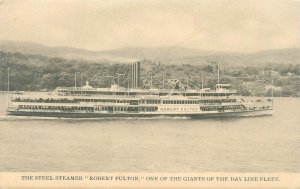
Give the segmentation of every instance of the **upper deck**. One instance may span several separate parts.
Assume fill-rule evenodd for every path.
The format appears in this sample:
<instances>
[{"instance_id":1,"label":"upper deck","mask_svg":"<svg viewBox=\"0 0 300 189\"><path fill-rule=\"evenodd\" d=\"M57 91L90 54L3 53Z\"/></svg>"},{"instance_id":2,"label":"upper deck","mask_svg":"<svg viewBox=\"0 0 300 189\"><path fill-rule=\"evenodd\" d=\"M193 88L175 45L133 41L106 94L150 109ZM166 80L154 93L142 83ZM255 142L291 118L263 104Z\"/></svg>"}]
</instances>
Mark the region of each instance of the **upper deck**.
<instances>
[{"instance_id":1,"label":"upper deck","mask_svg":"<svg viewBox=\"0 0 300 189\"><path fill-rule=\"evenodd\" d=\"M179 96L194 97L192 96L201 97L221 97L235 95L237 90L228 90L229 84L221 84L216 87L216 90L212 90L208 88L195 90L189 89L184 90L182 89L147 89L131 88L127 88L121 87L115 84L108 88L94 88L88 85L88 81L86 86L80 87L60 87L55 90L55 94L62 96L119 96L117 97L127 96L136 97L157 96L161 97L166 96Z\"/></svg>"}]
</instances>

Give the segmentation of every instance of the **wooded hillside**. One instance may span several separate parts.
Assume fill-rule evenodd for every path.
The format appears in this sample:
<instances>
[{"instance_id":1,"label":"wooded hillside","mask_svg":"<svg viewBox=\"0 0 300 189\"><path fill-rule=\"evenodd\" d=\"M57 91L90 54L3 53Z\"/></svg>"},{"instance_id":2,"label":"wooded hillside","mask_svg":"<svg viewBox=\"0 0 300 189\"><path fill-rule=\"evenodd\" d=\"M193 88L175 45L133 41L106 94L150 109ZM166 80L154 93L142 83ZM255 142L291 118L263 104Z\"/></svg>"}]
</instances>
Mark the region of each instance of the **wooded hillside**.
<instances>
[{"instance_id":1,"label":"wooded hillside","mask_svg":"<svg viewBox=\"0 0 300 189\"><path fill-rule=\"evenodd\" d=\"M0 78L0 90L4 92L7 88L7 69L10 68L10 90L26 91L51 90L59 86L75 86L75 73L76 75L76 84L79 86L87 81L94 87L107 87L115 81L110 76L116 76L117 73L126 75L120 77L120 85L127 87L130 76L130 64L122 63L117 64L109 62L92 62L84 60L72 60L60 58L51 58L45 56L6 52L0 51L0 63L1 67ZM277 96L299 96L300 92L300 64L282 64L268 63L257 65L230 65L220 62L221 83L229 83L243 95L256 95L261 96L270 95L271 81L273 78L274 86L274 94ZM193 89L197 89L201 88L201 77L203 74L204 80L204 87L214 89L217 79L217 74L214 65L208 62L195 65L187 64L165 64L162 62L155 62L144 58L141 62L141 77L143 88L151 88L151 77L153 87L162 88L164 80L164 86L167 87L166 79L178 79L186 86Z\"/></svg>"}]
</instances>

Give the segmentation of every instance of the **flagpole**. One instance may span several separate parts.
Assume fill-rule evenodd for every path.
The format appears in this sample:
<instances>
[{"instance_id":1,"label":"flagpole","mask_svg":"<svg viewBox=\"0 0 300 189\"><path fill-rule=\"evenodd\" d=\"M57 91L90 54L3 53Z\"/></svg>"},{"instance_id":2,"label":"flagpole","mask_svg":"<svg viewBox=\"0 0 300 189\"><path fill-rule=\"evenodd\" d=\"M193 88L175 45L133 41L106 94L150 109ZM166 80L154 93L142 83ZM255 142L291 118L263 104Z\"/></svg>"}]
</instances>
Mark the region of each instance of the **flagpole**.
<instances>
[{"instance_id":1,"label":"flagpole","mask_svg":"<svg viewBox=\"0 0 300 189\"><path fill-rule=\"evenodd\" d=\"M82 88L82 73L80 71L80 85Z\"/></svg>"},{"instance_id":2,"label":"flagpole","mask_svg":"<svg viewBox=\"0 0 300 189\"><path fill-rule=\"evenodd\" d=\"M10 75L9 70L9 66L8 68L8 78L7 82L8 80L7 85L7 90L8 94L10 89L9 88L9 81L10 83L9 78L10 78L9 73Z\"/></svg>"},{"instance_id":3,"label":"flagpole","mask_svg":"<svg viewBox=\"0 0 300 189\"><path fill-rule=\"evenodd\" d=\"M200 91L200 97L203 97L204 81L204 78L203 73L202 71L201 78L201 91L200 89L201 93Z\"/></svg>"},{"instance_id":4,"label":"flagpole","mask_svg":"<svg viewBox=\"0 0 300 189\"><path fill-rule=\"evenodd\" d=\"M7 98L8 108L9 106L9 102L10 98L9 100L10 96L9 98L10 83L10 77L9 66L8 68L8 74L7 78L8 76L7 81Z\"/></svg>"},{"instance_id":5,"label":"flagpole","mask_svg":"<svg viewBox=\"0 0 300 189\"><path fill-rule=\"evenodd\" d=\"M187 80L186 85L186 90L188 90L189 80L188 81L188 76L187 75L186 79L187 77L186 82Z\"/></svg>"},{"instance_id":6,"label":"flagpole","mask_svg":"<svg viewBox=\"0 0 300 189\"><path fill-rule=\"evenodd\" d=\"M203 78L203 72L201 76L202 80L202 91L204 87Z\"/></svg>"},{"instance_id":7,"label":"flagpole","mask_svg":"<svg viewBox=\"0 0 300 189\"><path fill-rule=\"evenodd\" d=\"M218 86L220 83L220 77L219 66L219 62L217 62L218 72Z\"/></svg>"},{"instance_id":8,"label":"flagpole","mask_svg":"<svg viewBox=\"0 0 300 189\"><path fill-rule=\"evenodd\" d=\"M77 78L76 77L76 72L75 74L75 90L77 87L77 83L76 82Z\"/></svg>"},{"instance_id":9,"label":"flagpole","mask_svg":"<svg viewBox=\"0 0 300 189\"><path fill-rule=\"evenodd\" d=\"M274 92L273 79L271 80L272 84L271 92L272 102L272 109L273 107L273 101L274 93L273 95Z\"/></svg>"},{"instance_id":10,"label":"flagpole","mask_svg":"<svg viewBox=\"0 0 300 189\"><path fill-rule=\"evenodd\" d=\"M164 89L164 73L163 75L163 91Z\"/></svg>"},{"instance_id":11,"label":"flagpole","mask_svg":"<svg viewBox=\"0 0 300 189\"><path fill-rule=\"evenodd\" d=\"M127 85L128 89L127 87L128 95L129 97L130 85L129 78L128 80L128 87Z\"/></svg>"}]
</instances>

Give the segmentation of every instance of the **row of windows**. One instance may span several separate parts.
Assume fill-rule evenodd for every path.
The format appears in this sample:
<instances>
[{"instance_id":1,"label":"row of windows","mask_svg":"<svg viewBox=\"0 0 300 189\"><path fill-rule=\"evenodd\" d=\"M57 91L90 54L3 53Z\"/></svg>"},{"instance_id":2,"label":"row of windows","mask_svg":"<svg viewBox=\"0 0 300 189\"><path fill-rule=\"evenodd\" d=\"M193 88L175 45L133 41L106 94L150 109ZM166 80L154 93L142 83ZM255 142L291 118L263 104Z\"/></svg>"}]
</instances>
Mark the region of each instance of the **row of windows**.
<instances>
[{"instance_id":1,"label":"row of windows","mask_svg":"<svg viewBox=\"0 0 300 189\"><path fill-rule=\"evenodd\" d=\"M204 97L213 96L228 96L232 94L228 93L187 93L183 95L186 96L206 96Z\"/></svg>"},{"instance_id":2,"label":"row of windows","mask_svg":"<svg viewBox=\"0 0 300 189\"><path fill-rule=\"evenodd\" d=\"M19 109L41 110L54 110L69 111L73 111L84 110L94 112L94 110L97 111L126 111L124 112L131 111L135 111L139 112L141 111L148 112L152 112L157 111L158 108L156 107L99 107L78 107L72 106L74 107L68 106L69 107L63 106L46 106L28 105L19 105L18 108Z\"/></svg>"},{"instance_id":3,"label":"row of windows","mask_svg":"<svg viewBox=\"0 0 300 189\"><path fill-rule=\"evenodd\" d=\"M44 99L41 98L37 99L28 99L30 98L26 99L17 98L12 100L14 101L12 102L33 102L48 103L76 103L75 101L68 99L64 98L66 99L54 99L50 98Z\"/></svg>"},{"instance_id":4,"label":"row of windows","mask_svg":"<svg viewBox=\"0 0 300 189\"><path fill-rule=\"evenodd\" d=\"M42 110L58 110L67 111L84 110L92 111L95 109L92 107L83 107L67 106L69 107L65 106L45 106L29 105L21 105L17 107L19 108L17 109L25 109Z\"/></svg>"},{"instance_id":5,"label":"row of windows","mask_svg":"<svg viewBox=\"0 0 300 189\"><path fill-rule=\"evenodd\" d=\"M105 99L77 99L73 100L65 99L41 99L43 98L37 99L22 99L18 98L13 101L15 102L31 102L50 103L68 103L87 102L97 102L116 103L129 103L132 101L128 100L123 100ZM183 100L165 100L164 99L163 104L196 104L197 102L198 101L187 100L189 101ZM138 100L140 101L135 100L137 105L139 103L146 104L160 104L161 100Z\"/></svg>"},{"instance_id":6,"label":"row of windows","mask_svg":"<svg viewBox=\"0 0 300 189\"><path fill-rule=\"evenodd\" d=\"M61 96L73 95L84 96L102 95L113 95L126 96L131 95L129 96L146 95L157 95L157 93L142 92L107 92L89 91L90 92L82 91L74 91L70 92L60 91L59 94ZM160 96L164 96L168 94L169 93L160 93Z\"/></svg>"},{"instance_id":7,"label":"row of windows","mask_svg":"<svg viewBox=\"0 0 300 189\"><path fill-rule=\"evenodd\" d=\"M105 99L77 99L74 101L79 102L104 102L108 103L106 102L111 103L128 103L131 101L127 100L121 100Z\"/></svg>"},{"instance_id":8,"label":"row of windows","mask_svg":"<svg viewBox=\"0 0 300 189\"><path fill-rule=\"evenodd\" d=\"M158 108L156 107L95 107L95 111L104 111L115 112L113 111L120 112L124 112L122 111L127 112L152 112L157 111Z\"/></svg>"},{"instance_id":9,"label":"row of windows","mask_svg":"<svg viewBox=\"0 0 300 189\"><path fill-rule=\"evenodd\" d=\"M237 105L235 106L224 106L224 110L234 110L241 109L241 106Z\"/></svg>"},{"instance_id":10,"label":"row of windows","mask_svg":"<svg viewBox=\"0 0 300 189\"><path fill-rule=\"evenodd\" d=\"M236 106L234 105L232 106L213 106L205 107L201 107L199 108L203 111L218 111L222 110L220 111L227 110L238 110L242 109L241 106L237 105Z\"/></svg>"},{"instance_id":11,"label":"row of windows","mask_svg":"<svg viewBox=\"0 0 300 189\"><path fill-rule=\"evenodd\" d=\"M236 102L236 99L206 99L204 100L165 100L164 99L163 104L198 104L199 102L202 103L221 103L228 102L228 103L232 102Z\"/></svg>"},{"instance_id":12,"label":"row of windows","mask_svg":"<svg viewBox=\"0 0 300 189\"><path fill-rule=\"evenodd\" d=\"M19 105L18 108L19 109L41 110L57 110L69 112L72 111L70 112L81 110L90 111L88 112L101 111L107 111L111 112L115 111L134 112L141 112L139 111L146 112L152 112L157 111L158 108L156 107L99 107L78 107L72 106L74 107L68 106L69 107L63 106L46 106L28 105Z\"/></svg>"},{"instance_id":13,"label":"row of windows","mask_svg":"<svg viewBox=\"0 0 300 189\"><path fill-rule=\"evenodd\" d=\"M142 100L141 103L152 104L160 104L161 101L159 100Z\"/></svg>"},{"instance_id":14,"label":"row of windows","mask_svg":"<svg viewBox=\"0 0 300 189\"><path fill-rule=\"evenodd\" d=\"M122 100L106 99L77 99L74 101L81 102L101 102L118 103L129 103L136 104L136 105L140 103L145 104L160 104L160 100L138 100L140 101L136 100Z\"/></svg>"},{"instance_id":15,"label":"row of windows","mask_svg":"<svg viewBox=\"0 0 300 189\"><path fill-rule=\"evenodd\" d=\"M236 102L236 99L207 99L205 100L200 100L200 103L216 103L231 102Z\"/></svg>"},{"instance_id":16,"label":"row of windows","mask_svg":"<svg viewBox=\"0 0 300 189\"><path fill-rule=\"evenodd\" d=\"M140 107L140 109L139 107L140 111L149 112L153 112L158 110L158 108L156 107Z\"/></svg>"},{"instance_id":17,"label":"row of windows","mask_svg":"<svg viewBox=\"0 0 300 189\"><path fill-rule=\"evenodd\" d=\"M124 100L104 99L77 99L73 100L69 99L43 99L42 98L38 99L23 99L17 98L12 101L17 102L32 102L51 103L68 103L87 102L97 102L116 103L129 103L132 101L128 100ZM199 102L199 100L163 100L163 104L198 104ZM213 103L232 102L236 102L236 99L206 99L204 100L200 100L200 103ZM135 100L137 105L139 103L146 104L160 104L161 100L138 100L140 101Z\"/></svg>"},{"instance_id":18,"label":"row of windows","mask_svg":"<svg viewBox=\"0 0 300 189\"><path fill-rule=\"evenodd\" d=\"M129 95L133 96L138 95L154 95L165 96L169 94L169 92L161 92L157 93L145 92L113 92L95 91L70 91L72 92L66 91L59 91L59 95L63 95L62 96L71 94L72 95L82 95L86 96L97 95L124 95L122 96ZM184 96L228 96L232 94L230 93L211 93L207 92L203 93L199 92L190 93L186 93L181 91L180 93Z\"/></svg>"},{"instance_id":19,"label":"row of windows","mask_svg":"<svg viewBox=\"0 0 300 189\"><path fill-rule=\"evenodd\" d=\"M94 107L75 107L67 106L69 107L63 106L47 106L27 105L20 105L19 104L18 109L32 109L39 110L37 109L44 110L53 110L72 111L79 110L94 111ZM150 112L157 111L158 107L102 107L98 106L100 107L95 107L95 111L136 111L140 112L141 111ZM238 105L233 105L231 106L219 106L201 107L199 108L203 111L210 111L229 110L238 110L242 109L242 107ZM159 110L164 111L196 111L199 109L195 108L183 108L165 107L167 108L162 108Z\"/></svg>"},{"instance_id":20,"label":"row of windows","mask_svg":"<svg viewBox=\"0 0 300 189\"><path fill-rule=\"evenodd\" d=\"M198 101L196 100L163 100L163 104L198 104Z\"/></svg>"}]
</instances>

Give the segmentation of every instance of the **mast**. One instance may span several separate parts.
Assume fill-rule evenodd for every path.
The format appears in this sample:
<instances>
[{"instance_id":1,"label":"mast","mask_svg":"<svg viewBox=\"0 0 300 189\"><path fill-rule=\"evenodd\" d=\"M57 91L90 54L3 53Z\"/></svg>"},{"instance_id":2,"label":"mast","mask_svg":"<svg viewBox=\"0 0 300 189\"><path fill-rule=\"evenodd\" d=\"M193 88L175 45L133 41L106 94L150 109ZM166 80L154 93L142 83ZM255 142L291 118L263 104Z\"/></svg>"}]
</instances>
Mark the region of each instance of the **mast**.
<instances>
[{"instance_id":1,"label":"mast","mask_svg":"<svg viewBox=\"0 0 300 189\"><path fill-rule=\"evenodd\" d=\"M188 88L188 81L189 83L188 79L188 75L186 78L187 83L186 84L186 91Z\"/></svg>"},{"instance_id":2,"label":"mast","mask_svg":"<svg viewBox=\"0 0 300 189\"><path fill-rule=\"evenodd\" d=\"M271 91L272 105L272 109L273 107L273 101L274 93L273 95L274 92L273 79L271 81L272 86Z\"/></svg>"},{"instance_id":3,"label":"mast","mask_svg":"<svg viewBox=\"0 0 300 189\"><path fill-rule=\"evenodd\" d=\"M75 90L77 86L76 80L77 80L76 72L75 75Z\"/></svg>"},{"instance_id":4,"label":"mast","mask_svg":"<svg viewBox=\"0 0 300 189\"><path fill-rule=\"evenodd\" d=\"M82 88L82 73L80 71L80 85Z\"/></svg>"},{"instance_id":5,"label":"mast","mask_svg":"<svg viewBox=\"0 0 300 189\"><path fill-rule=\"evenodd\" d=\"M201 90L199 86L198 92L199 90L199 97L203 96L202 95L203 89L203 73L201 73ZM197 77L197 76L196 75L196 77Z\"/></svg>"},{"instance_id":6,"label":"mast","mask_svg":"<svg viewBox=\"0 0 300 189\"><path fill-rule=\"evenodd\" d=\"M164 73L163 75L163 90L164 88Z\"/></svg>"},{"instance_id":7,"label":"mast","mask_svg":"<svg viewBox=\"0 0 300 189\"><path fill-rule=\"evenodd\" d=\"M9 108L10 95L9 97L10 85L10 73L9 69L10 69L8 66L8 72L7 85L7 97L8 106Z\"/></svg>"},{"instance_id":8,"label":"mast","mask_svg":"<svg viewBox=\"0 0 300 189\"><path fill-rule=\"evenodd\" d=\"M203 72L201 76L202 82L201 81L202 87L202 91L204 87L203 79L204 81L203 76Z\"/></svg>"},{"instance_id":9,"label":"mast","mask_svg":"<svg viewBox=\"0 0 300 189\"><path fill-rule=\"evenodd\" d=\"M217 69L218 73L218 86L220 83L220 77L219 66L219 62L217 62L217 67L218 71Z\"/></svg>"},{"instance_id":10,"label":"mast","mask_svg":"<svg viewBox=\"0 0 300 189\"><path fill-rule=\"evenodd\" d=\"M8 73L7 86L7 93L9 93L10 87L9 88L10 84L9 82L11 81L9 80L10 78L10 74L9 70L10 68L8 66Z\"/></svg>"},{"instance_id":11,"label":"mast","mask_svg":"<svg viewBox=\"0 0 300 189\"><path fill-rule=\"evenodd\" d=\"M127 88L128 94L129 97L130 86L130 82L129 77L127 77L128 81L128 86L127 84L128 90ZM128 74L128 76L129 76L129 75Z\"/></svg>"}]
</instances>

